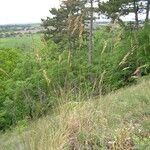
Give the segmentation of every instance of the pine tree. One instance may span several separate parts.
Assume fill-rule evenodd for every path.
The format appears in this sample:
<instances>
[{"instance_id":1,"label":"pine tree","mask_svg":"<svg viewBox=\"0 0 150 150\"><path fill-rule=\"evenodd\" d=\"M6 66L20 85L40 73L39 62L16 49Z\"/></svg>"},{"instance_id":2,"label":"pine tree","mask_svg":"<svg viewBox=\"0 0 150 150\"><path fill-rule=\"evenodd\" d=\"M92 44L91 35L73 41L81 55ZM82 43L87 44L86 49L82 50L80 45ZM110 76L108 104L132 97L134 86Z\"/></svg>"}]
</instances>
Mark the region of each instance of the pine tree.
<instances>
[{"instance_id":1,"label":"pine tree","mask_svg":"<svg viewBox=\"0 0 150 150\"><path fill-rule=\"evenodd\" d=\"M84 1L76 0L63 0L61 4L59 9L53 8L50 11L51 16L52 14L52 18L48 17L47 18L46 20L42 19L43 25L45 29L45 38L46 40L51 39L56 43L63 43L63 47L65 42L66 44L67 42L68 48L69 50L73 49L79 42L78 43L79 38L83 31L83 17L82 13L83 13L82 9L84 8Z\"/></svg>"},{"instance_id":2,"label":"pine tree","mask_svg":"<svg viewBox=\"0 0 150 150\"><path fill-rule=\"evenodd\" d=\"M120 18L121 16L128 15L130 12L128 5L131 1L132 3L132 0L110 0L106 2L100 2L99 5L99 11L103 14L104 14L114 22L116 19L120 25L124 26L124 24L122 20Z\"/></svg>"},{"instance_id":3,"label":"pine tree","mask_svg":"<svg viewBox=\"0 0 150 150\"><path fill-rule=\"evenodd\" d=\"M43 18L43 25L46 29L45 34L45 39L52 39L56 43L62 44L63 48L67 42L67 46L70 51L76 48L77 47L81 47L84 35L86 37L88 36L88 46L88 54L87 52L88 57L88 61L89 65L92 65L92 57L94 48L93 41L93 24L94 18L95 20L94 14L97 10L98 9L94 7L95 2L97 2L97 0L63 0L61 4L59 9L54 8L50 10L50 12L52 16L52 18L48 17L45 21ZM85 28L86 25L86 30Z\"/></svg>"},{"instance_id":4,"label":"pine tree","mask_svg":"<svg viewBox=\"0 0 150 150\"><path fill-rule=\"evenodd\" d=\"M124 26L124 22L120 19L121 16L125 16L132 12L133 13L135 14L135 25L137 29L139 25L139 17L138 17L140 13L143 14L145 9L146 11L146 20L144 21L147 21L149 17L149 2L150 4L149 0L110 0L106 2L100 2L99 5L99 11L107 16L107 17L112 19L112 22L114 22L114 20L117 20L120 24ZM146 5L142 2L144 2L147 1L147 6L144 6Z\"/></svg>"}]
</instances>

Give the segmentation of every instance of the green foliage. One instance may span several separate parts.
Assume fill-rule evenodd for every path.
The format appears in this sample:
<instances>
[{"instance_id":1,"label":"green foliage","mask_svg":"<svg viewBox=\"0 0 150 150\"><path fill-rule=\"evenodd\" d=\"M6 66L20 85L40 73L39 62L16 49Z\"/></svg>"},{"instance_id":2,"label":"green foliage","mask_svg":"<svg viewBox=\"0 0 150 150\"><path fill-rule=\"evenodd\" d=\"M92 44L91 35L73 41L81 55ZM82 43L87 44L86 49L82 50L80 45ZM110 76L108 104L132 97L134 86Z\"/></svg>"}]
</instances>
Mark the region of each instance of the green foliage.
<instances>
[{"instance_id":1,"label":"green foliage","mask_svg":"<svg viewBox=\"0 0 150 150\"><path fill-rule=\"evenodd\" d=\"M149 27L146 27L133 32L116 27L113 28L109 27L102 27L94 31L94 43L93 64L89 67L87 57L87 45L85 41L81 48L77 48L72 51L68 51L65 47L62 49L59 44L55 44L53 41L49 40L45 46L40 49L34 45L30 51L21 51L17 49L0 49L0 64L1 62L0 71L1 76L0 79L1 83L0 104L1 111L0 112L0 120L1 124L0 129L4 130L8 128L12 125L15 125L22 120L32 120L43 116L52 111L61 101L62 96L69 91L71 93L66 99L70 99L70 95L80 93L81 97L97 95L102 94L106 94L111 91L116 90L124 86L134 83L136 77L150 74L150 62L149 64L150 56L149 52L150 47L149 42L150 36L149 38L150 32Z\"/></svg>"},{"instance_id":2,"label":"green foliage","mask_svg":"<svg viewBox=\"0 0 150 150\"><path fill-rule=\"evenodd\" d=\"M2 129L6 126L9 127L12 123L12 121L11 116L14 114L10 111L13 109L12 101L9 97L8 95L10 91L9 86L7 89L7 86L13 75L13 72L17 65L20 54L21 53L17 50L13 49L0 49L0 84L0 91L1 89L0 96L0 109L1 107L0 116L0 120L1 124L0 125L0 129Z\"/></svg>"},{"instance_id":3,"label":"green foliage","mask_svg":"<svg viewBox=\"0 0 150 150\"><path fill-rule=\"evenodd\" d=\"M143 139L137 136L134 136L133 139L135 143L137 149L144 150L148 150L150 147L150 137L144 138Z\"/></svg>"},{"instance_id":4,"label":"green foliage","mask_svg":"<svg viewBox=\"0 0 150 150\"><path fill-rule=\"evenodd\" d=\"M25 131L19 132L8 132L4 135L0 135L0 141L2 149L7 149L9 148L16 149L19 147L26 149L37 150L45 149L47 150L56 149L60 149L64 150L69 149L101 149L106 150L109 146L112 149L130 149L149 150L150 140L149 142L150 132L148 122L150 123L149 111L150 103L150 94L149 90L150 86L150 79L143 79L143 77L138 85L137 85L121 89L114 93L111 93L106 96L102 96L98 98L94 98L90 100L85 97L85 102L71 102L72 99L67 103L63 105L59 105L55 114L54 115L41 118L31 123ZM24 121L17 123L24 129L25 122ZM76 99L81 99L81 96L77 94ZM66 93L62 98L62 99L66 99ZM145 104L145 99L149 100Z\"/></svg>"},{"instance_id":5,"label":"green foliage","mask_svg":"<svg viewBox=\"0 0 150 150\"><path fill-rule=\"evenodd\" d=\"M143 28L136 32L125 31L122 29L113 29L108 33L105 31L99 30L101 31L96 32L95 38L96 42L98 42L101 44L97 45L96 46L95 55L98 55L97 51L98 52L101 48L101 51L99 52L99 66L100 64L101 73L105 71L105 75L103 83L104 83L104 87L108 88L108 85L112 91L113 88L113 90L133 82L133 76L136 76L135 72L138 68L139 69L140 75L145 75L149 73L150 64L149 63L150 57L149 52L149 28ZM99 41L99 37L103 37L103 39ZM112 38L115 37L115 39ZM100 45L101 47L98 46Z\"/></svg>"}]
</instances>

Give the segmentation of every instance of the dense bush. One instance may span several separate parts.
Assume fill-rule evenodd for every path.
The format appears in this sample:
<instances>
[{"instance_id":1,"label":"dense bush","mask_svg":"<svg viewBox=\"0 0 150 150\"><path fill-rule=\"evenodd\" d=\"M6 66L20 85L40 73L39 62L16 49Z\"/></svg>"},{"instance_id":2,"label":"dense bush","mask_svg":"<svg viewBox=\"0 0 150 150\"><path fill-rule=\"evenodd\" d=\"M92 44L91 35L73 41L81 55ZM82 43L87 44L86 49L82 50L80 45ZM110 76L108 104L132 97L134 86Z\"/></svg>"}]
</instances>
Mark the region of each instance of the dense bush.
<instances>
[{"instance_id":1,"label":"dense bush","mask_svg":"<svg viewBox=\"0 0 150 150\"><path fill-rule=\"evenodd\" d=\"M150 30L148 27L140 29L137 31L131 31L118 28L101 27L94 32L94 43L93 64L89 67L87 57L87 42L83 43L82 47L70 51L66 48L63 48L51 41L48 42L43 49L34 48L30 52L26 52L15 49L0 49L0 72L1 76L0 79L2 91L0 93L0 130L8 129L11 125L15 125L18 121L38 118L47 113L55 106L59 103L58 98L62 96L62 91L67 92L80 93L88 95L88 96L101 94L105 94L111 91L132 83L136 80L132 76L145 75L150 73ZM138 75L134 72L138 71Z\"/></svg>"},{"instance_id":2,"label":"dense bush","mask_svg":"<svg viewBox=\"0 0 150 150\"><path fill-rule=\"evenodd\" d=\"M3 129L5 127L9 127L12 123L12 116L14 115L11 111L13 110L12 103L11 99L13 98L8 95L12 92L9 86L8 86L11 80L12 80L13 72L16 67L18 62L19 62L19 58L20 52L18 50L12 49L0 49L0 92L1 90L0 95L0 129ZM13 83L10 85L13 86Z\"/></svg>"}]
</instances>

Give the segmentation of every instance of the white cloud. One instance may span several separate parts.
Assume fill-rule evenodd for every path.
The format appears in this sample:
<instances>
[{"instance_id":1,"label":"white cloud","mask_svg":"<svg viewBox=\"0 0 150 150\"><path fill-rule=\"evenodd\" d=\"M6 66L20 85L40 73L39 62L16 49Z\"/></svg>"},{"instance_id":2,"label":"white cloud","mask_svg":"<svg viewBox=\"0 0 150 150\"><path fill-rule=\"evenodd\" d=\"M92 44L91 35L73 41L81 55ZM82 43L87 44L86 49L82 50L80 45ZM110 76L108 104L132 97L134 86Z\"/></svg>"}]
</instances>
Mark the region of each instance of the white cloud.
<instances>
[{"instance_id":1,"label":"white cloud","mask_svg":"<svg viewBox=\"0 0 150 150\"><path fill-rule=\"evenodd\" d=\"M29 23L34 22L32 23L40 22L41 20L41 18L45 18L45 17L50 15L49 10L51 8L60 6L59 5L59 0L0 0L0 24L6 24L23 23Z\"/></svg>"}]
</instances>

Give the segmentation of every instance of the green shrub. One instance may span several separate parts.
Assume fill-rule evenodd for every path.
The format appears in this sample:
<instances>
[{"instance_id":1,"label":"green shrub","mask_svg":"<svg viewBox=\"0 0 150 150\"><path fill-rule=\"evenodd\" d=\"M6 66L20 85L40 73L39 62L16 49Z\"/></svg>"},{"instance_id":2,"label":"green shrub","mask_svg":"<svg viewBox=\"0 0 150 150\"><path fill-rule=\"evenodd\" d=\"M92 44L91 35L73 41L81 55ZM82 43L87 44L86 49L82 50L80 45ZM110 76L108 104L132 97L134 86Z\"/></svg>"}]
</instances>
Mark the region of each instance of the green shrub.
<instances>
[{"instance_id":1,"label":"green shrub","mask_svg":"<svg viewBox=\"0 0 150 150\"><path fill-rule=\"evenodd\" d=\"M38 118L48 113L49 112L60 103L60 100L64 93L70 92L70 95L80 93L81 96L90 96L102 94L106 94L109 92L131 84L135 82L135 76L140 76L150 74L150 28L146 27L133 32L119 28L113 28L109 31L106 26L98 29L94 33L94 41L93 62L91 66L88 65L87 48L87 42L83 43L82 47L70 51L65 47L63 48L51 41L48 42L43 48L39 49L34 46L32 50L26 52L14 49L0 49L0 78L2 91L0 94L0 123L1 121L0 129L5 129L13 125L17 124L18 121ZM66 99L70 99L69 94ZM134 73L138 71L138 74Z\"/></svg>"}]
</instances>

